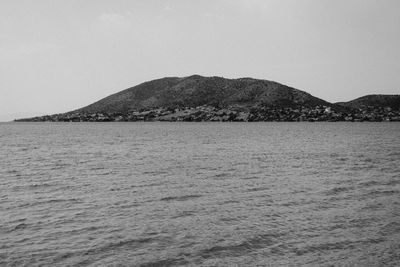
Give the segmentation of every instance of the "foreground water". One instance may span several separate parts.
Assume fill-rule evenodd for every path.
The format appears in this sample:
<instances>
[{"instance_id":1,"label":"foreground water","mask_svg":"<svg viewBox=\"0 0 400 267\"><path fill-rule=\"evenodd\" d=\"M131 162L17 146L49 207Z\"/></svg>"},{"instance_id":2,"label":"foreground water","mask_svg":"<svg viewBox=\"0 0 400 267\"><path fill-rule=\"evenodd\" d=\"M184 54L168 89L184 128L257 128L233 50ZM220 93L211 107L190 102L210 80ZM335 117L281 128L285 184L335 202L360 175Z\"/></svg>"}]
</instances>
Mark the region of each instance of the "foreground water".
<instances>
[{"instance_id":1,"label":"foreground water","mask_svg":"<svg viewBox=\"0 0 400 267\"><path fill-rule=\"evenodd\" d=\"M182 265L226 266L397 266L400 261L400 123L63 123L7 123L0 126L0 266L46 266L85 265L98 266L117 264L132 266L159 266Z\"/></svg>"}]
</instances>

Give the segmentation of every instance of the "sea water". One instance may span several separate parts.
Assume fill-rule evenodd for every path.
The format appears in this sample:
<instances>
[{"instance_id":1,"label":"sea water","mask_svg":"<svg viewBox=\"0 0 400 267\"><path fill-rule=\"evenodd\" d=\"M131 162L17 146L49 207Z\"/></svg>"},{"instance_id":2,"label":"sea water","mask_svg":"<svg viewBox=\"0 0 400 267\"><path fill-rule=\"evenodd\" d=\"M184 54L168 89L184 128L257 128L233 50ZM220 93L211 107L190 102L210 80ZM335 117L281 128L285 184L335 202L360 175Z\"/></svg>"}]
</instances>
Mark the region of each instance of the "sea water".
<instances>
[{"instance_id":1,"label":"sea water","mask_svg":"<svg viewBox=\"0 0 400 267\"><path fill-rule=\"evenodd\" d=\"M0 266L174 266L178 265L223 266L398 266L400 262L400 123L169 123L151 122L143 123L0 123Z\"/></svg>"}]
</instances>

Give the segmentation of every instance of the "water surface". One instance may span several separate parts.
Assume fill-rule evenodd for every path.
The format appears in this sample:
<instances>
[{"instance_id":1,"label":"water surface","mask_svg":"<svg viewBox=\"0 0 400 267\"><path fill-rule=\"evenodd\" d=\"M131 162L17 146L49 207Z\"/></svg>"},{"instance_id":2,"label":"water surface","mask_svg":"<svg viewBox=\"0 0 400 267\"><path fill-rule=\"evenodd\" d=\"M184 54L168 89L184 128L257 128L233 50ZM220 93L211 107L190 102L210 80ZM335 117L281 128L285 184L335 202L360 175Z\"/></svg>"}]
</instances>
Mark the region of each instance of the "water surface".
<instances>
[{"instance_id":1,"label":"water surface","mask_svg":"<svg viewBox=\"0 0 400 267\"><path fill-rule=\"evenodd\" d=\"M0 265L21 266L98 266L114 264L137 266L203 265L208 266L397 266L400 260L400 123L154 123L3 123L0 127Z\"/></svg>"}]
</instances>

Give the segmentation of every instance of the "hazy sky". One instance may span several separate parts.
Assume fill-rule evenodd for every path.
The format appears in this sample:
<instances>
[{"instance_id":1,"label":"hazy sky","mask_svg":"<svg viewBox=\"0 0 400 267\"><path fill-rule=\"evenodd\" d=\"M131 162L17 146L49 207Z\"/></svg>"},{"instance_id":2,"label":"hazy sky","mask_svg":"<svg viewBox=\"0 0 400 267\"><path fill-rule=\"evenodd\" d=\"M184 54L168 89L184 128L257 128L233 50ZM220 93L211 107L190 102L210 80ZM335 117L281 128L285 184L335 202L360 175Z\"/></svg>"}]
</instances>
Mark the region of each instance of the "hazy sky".
<instances>
[{"instance_id":1,"label":"hazy sky","mask_svg":"<svg viewBox=\"0 0 400 267\"><path fill-rule=\"evenodd\" d=\"M194 74L232 78L251 77L272 80L303 90L328 101L346 101L370 93L400 94L400 0L394 0L185 0L136 0L0 0L0 119L64 112L84 106L111 94L148 80L169 76L186 76Z\"/></svg>"}]
</instances>

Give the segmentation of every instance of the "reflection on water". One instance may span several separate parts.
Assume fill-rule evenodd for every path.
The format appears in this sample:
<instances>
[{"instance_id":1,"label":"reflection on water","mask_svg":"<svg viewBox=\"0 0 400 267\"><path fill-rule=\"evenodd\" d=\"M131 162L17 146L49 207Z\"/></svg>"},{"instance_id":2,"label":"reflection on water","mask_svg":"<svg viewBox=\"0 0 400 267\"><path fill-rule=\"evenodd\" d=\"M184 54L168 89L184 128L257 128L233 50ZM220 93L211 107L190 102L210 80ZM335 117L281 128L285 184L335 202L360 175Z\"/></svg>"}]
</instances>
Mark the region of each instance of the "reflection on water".
<instances>
[{"instance_id":1,"label":"reflection on water","mask_svg":"<svg viewBox=\"0 0 400 267\"><path fill-rule=\"evenodd\" d=\"M400 123L85 123L18 123L0 124L0 265L90 265L95 266L112 264L154 266L183 265L241 265L380 266L396 266L400 259Z\"/></svg>"}]
</instances>

